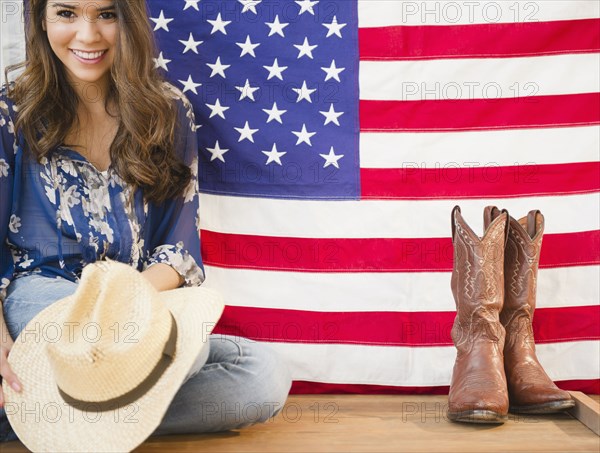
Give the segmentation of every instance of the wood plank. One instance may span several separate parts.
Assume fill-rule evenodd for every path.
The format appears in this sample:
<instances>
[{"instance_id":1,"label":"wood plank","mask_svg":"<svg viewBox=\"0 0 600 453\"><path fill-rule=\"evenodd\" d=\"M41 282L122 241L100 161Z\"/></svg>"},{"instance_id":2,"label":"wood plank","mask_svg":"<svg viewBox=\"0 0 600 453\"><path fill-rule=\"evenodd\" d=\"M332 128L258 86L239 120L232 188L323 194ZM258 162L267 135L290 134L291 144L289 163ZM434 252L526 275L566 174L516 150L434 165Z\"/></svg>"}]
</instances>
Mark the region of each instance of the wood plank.
<instances>
[{"instance_id":1,"label":"wood plank","mask_svg":"<svg viewBox=\"0 0 600 453\"><path fill-rule=\"evenodd\" d=\"M399 395L296 395L290 397L283 411L269 422L242 430L208 435L180 435L153 437L137 449L135 453L176 452L312 452L428 452L432 451L455 452L549 452L564 451L597 453L600 449L600 438L567 413L550 415L516 416L511 414L505 425L481 425L452 423L446 419L447 396ZM20 443L14 442L1 445L2 453L19 453L27 451Z\"/></svg>"},{"instance_id":2,"label":"wood plank","mask_svg":"<svg viewBox=\"0 0 600 453\"><path fill-rule=\"evenodd\" d=\"M576 406L568 412L595 433L596 435L600 436L600 404L596 401L581 392L573 391L571 394L575 400Z\"/></svg>"}]
</instances>

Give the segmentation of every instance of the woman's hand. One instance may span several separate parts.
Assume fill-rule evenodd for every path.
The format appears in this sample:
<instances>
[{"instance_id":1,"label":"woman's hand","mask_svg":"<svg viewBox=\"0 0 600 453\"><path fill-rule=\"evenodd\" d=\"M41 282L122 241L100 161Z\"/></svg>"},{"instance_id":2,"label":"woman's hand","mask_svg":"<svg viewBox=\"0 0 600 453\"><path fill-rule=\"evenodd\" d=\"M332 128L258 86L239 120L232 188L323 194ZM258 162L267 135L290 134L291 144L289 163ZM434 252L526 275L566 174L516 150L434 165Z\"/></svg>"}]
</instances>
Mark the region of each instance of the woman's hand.
<instances>
[{"instance_id":1,"label":"woman's hand","mask_svg":"<svg viewBox=\"0 0 600 453\"><path fill-rule=\"evenodd\" d=\"M23 387L15 374L12 370L8 362L8 355L12 345L2 344L4 345L0 345L0 377L2 380L6 380L9 384L15 391L20 392ZM2 388L0 385L0 408L3 408L5 403Z\"/></svg>"},{"instance_id":2,"label":"woman's hand","mask_svg":"<svg viewBox=\"0 0 600 453\"><path fill-rule=\"evenodd\" d=\"M155 263L140 273L147 278L157 291L164 291L174 289L179 287L184 283L184 279L174 268L167 264L163 263Z\"/></svg>"}]
</instances>

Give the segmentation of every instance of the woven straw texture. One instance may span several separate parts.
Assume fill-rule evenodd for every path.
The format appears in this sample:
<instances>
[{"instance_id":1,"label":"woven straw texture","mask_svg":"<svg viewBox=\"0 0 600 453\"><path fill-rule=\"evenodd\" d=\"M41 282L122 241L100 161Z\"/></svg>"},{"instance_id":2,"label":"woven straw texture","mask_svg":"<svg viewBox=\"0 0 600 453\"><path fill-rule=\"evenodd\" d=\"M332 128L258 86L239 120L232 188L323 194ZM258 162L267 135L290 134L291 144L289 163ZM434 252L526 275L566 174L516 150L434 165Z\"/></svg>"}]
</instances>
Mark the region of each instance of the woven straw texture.
<instances>
[{"instance_id":1,"label":"woven straw texture","mask_svg":"<svg viewBox=\"0 0 600 453\"><path fill-rule=\"evenodd\" d=\"M143 396L127 406L107 412L95 412L93 402L81 410L69 406L60 395L46 351L48 340L44 335L28 335L25 342L19 337L12 348L8 361L12 368L23 384L23 392L17 393L3 381L7 415L11 425L20 440L32 451L48 452L65 451L115 452L130 451L146 440L159 425L169 405L201 350L208 343L208 336L222 313L224 307L222 299L218 293L204 288L194 287L161 292L160 299L166 305L176 321L178 332L175 358L155 385ZM27 326L38 324L42 326L64 318L60 316L72 308L76 293L55 303L38 314ZM116 375L113 379L117 380L121 377Z\"/></svg>"}]
</instances>

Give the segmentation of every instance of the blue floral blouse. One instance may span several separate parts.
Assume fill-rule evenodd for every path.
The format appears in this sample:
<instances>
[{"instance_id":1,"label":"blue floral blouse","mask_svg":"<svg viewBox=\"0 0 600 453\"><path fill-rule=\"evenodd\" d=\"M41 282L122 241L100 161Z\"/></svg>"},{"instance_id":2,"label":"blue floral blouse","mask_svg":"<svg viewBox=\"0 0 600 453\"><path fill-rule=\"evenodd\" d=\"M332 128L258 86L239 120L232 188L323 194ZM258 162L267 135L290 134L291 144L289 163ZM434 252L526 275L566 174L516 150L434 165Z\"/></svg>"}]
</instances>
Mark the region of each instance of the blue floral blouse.
<instances>
[{"instance_id":1,"label":"blue floral blouse","mask_svg":"<svg viewBox=\"0 0 600 453\"><path fill-rule=\"evenodd\" d=\"M79 281L83 267L87 264L106 257L128 264L141 272L155 263L167 263L185 279L183 286L198 286L204 281L204 272L200 252L199 225L198 152L193 109L186 97L174 86L166 84L166 90L176 103L180 132L177 138L176 151L180 157L191 169L193 178L181 197L158 204L144 201L142 189L136 189L121 179L111 164L106 172L99 171L77 151L61 146L57 147L39 163L24 152L22 133L15 137L14 124L19 109L6 95L6 89L0 90L0 302L6 298L6 289L12 280L34 273L56 278L61 277L74 282Z\"/></svg>"}]
</instances>

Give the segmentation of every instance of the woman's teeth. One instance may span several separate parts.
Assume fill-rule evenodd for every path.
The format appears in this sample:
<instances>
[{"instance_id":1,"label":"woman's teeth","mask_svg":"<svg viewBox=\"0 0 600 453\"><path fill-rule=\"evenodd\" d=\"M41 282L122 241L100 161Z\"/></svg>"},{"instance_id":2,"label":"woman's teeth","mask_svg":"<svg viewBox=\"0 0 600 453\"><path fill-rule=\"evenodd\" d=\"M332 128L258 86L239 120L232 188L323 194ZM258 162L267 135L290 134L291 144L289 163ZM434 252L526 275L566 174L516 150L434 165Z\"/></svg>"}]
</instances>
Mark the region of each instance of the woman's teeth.
<instances>
[{"instance_id":1,"label":"woman's teeth","mask_svg":"<svg viewBox=\"0 0 600 453\"><path fill-rule=\"evenodd\" d=\"M72 50L74 54L84 59L93 60L98 58L103 55L106 51L92 52L85 52L76 50Z\"/></svg>"}]
</instances>

